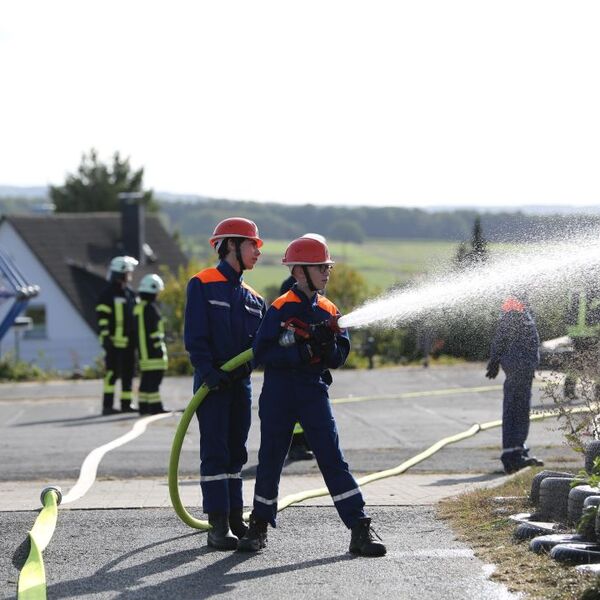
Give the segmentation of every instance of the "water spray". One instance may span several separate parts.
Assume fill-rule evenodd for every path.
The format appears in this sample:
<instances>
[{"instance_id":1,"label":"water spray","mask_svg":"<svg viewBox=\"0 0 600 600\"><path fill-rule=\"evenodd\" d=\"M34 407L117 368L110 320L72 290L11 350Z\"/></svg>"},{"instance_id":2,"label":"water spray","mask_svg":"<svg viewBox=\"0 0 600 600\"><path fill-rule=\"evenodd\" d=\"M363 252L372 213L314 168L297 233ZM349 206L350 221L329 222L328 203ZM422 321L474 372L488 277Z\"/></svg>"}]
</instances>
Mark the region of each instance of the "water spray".
<instances>
[{"instance_id":1,"label":"water spray","mask_svg":"<svg viewBox=\"0 0 600 600\"><path fill-rule=\"evenodd\" d=\"M385 327L401 326L417 319L444 319L460 311L487 308L508 295L560 294L566 288L589 284L600 277L600 234L591 233L547 246L533 245L450 275L435 277L425 284L394 291L366 303L357 309L339 319L339 328L358 328L374 324Z\"/></svg>"}]
</instances>

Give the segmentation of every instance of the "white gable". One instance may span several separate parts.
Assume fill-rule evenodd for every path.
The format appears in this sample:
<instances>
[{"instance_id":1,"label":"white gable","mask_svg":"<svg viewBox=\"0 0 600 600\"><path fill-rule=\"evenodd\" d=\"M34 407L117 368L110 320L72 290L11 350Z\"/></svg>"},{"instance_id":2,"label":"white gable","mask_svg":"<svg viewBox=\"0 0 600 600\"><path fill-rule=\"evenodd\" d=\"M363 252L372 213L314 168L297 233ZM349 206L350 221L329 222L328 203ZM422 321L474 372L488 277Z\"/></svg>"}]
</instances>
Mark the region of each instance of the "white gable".
<instances>
[{"instance_id":1,"label":"white gable","mask_svg":"<svg viewBox=\"0 0 600 600\"><path fill-rule=\"evenodd\" d=\"M14 228L7 220L0 222L0 249L9 255L28 282L39 286L41 290L39 295L30 301L30 306L44 305L46 313L46 337L39 339L26 339L21 332L19 346L21 359L29 362L33 361L43 368L50 368L69 371L91 364L101 352L96 333L90 327ZM15 332L12 328L0 342L0 351L2 355L15 349ZM10 300L0 306L0 321L4 318L12 303Z\"/></svg>"}]
</instances>

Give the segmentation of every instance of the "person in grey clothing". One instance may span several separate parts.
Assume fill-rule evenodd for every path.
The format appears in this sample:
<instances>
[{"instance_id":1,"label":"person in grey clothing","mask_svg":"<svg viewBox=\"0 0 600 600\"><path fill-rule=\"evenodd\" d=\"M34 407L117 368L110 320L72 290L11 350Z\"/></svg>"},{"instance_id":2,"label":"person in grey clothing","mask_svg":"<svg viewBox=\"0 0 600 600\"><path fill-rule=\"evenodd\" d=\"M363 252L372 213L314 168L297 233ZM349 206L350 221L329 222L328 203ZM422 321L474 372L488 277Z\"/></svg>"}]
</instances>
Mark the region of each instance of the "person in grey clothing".
<instances>
[{"instance_id":1,"label":"person in grey clothing","mask_svg":"<svg viewBox=\"0 0 600 600\"><path fill-rule=\"evenodd\" d=\"M505 473L513 473L527 466L543 466L543 462L535 457L530 456L526 443L529 431L532 382L539 362L539 337L535 321L524 295L511 295L503 301L501 317L491 344L490 358L487 366L486 377L493 379L497 376L501 365L506 377L504 384L502 431L502 440L503 446L501 458Z\"/></svg>"}]
</instances>

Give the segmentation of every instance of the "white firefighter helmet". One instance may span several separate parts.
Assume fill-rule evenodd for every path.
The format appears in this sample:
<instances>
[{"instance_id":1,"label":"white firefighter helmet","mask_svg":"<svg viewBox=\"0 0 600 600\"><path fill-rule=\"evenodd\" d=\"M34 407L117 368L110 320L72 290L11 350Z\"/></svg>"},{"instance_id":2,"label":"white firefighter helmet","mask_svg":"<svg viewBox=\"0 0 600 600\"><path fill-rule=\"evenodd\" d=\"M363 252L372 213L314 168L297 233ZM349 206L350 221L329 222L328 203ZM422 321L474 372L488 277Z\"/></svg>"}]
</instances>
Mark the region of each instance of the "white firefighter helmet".
<instances>
[{"instance_id":1,"label":"white firefighter helmet","mask_svg":"<svg viewBox=\"0 0 600 600\"><path fill-rule=\"evenodd\" d=\"M323 243L326 243L326 239L323 235L316 233L306 233L300 237L305 238L313 239L319 241Z\"/></svg>"},{"instance_id":2,"label":"white firefighter helmet","mask_svg":"<svg viewBox=\"0 0 600 600\"><path fill-rule=\"evenodd\" d=\"M155 274L146 274L141 280L138 287L138 292L143 293L156 294L164 290L164 283L162 279L159 275Z\"/></svg>"},{"instance_id":3,"label":"white firefighter helmet","mask_svg":"<svg viewBox=\"0 0 600 600\"><path fill-rule=\"evenodd\" d=\"M138 264L138 260L130 256L117 256L112 259L110 265L110 271L116 273L124 273L133 272Z\"/></svg>"}]
</instances>

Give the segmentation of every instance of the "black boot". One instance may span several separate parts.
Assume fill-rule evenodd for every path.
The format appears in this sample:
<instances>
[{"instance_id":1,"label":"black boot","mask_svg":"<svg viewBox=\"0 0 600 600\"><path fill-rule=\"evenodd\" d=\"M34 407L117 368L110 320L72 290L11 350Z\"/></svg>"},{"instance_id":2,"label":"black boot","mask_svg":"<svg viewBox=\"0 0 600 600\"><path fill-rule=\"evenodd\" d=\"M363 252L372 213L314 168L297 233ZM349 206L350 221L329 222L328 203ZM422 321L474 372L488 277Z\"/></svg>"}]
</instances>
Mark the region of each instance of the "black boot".
<instances>
[{"instance_id":1,"label":"black boot","mask_svg":"<svg viewBox=\"0 0 600 600\"><path fill-rule=\"evenodd\" d=\"M239 540L238 546L238 550L254 552L266 547L267 539L267 529L268 523L258 518L251 513L248 530L244 537Z\"/></svg>"},{"instance_id":2,"label":"black boot","mask_svg":"<svg viewBox=\"0 0 600 600\"><path fill-rule=\"evenodd\" d=\"M161 414L169 412L168 410L164 408L161 402L157 402L159 403L151 403L150 402L148 411L149 410L148 414L154 415L159 414Z\"/></svg>"},{"instance_id":3,"label":"black boot","mask_svg":"<svg viewBox=\"0 0 600 600\"><path fill-rule=\"evenodd\" d=\"M386 554L386 548L383 543L375 541L374 536L382 540L374 531L371 526L371 519L367 517L362 517L358 522L351 530L351 540L349 550L351 553L358 554L365 556L382 556Z\"/></svg>"},{"instance_id":4,"label":"black boot","mask_svg":"<svg viewBox=\"0 0 600 600\"><path fill-rule=\"evenodd\" d=\"M139 402L138 405L138 410L140 415L146 415L150 414L150 405L146 402Z\"/></svg>"},{"instance_id":5,"label":"black boot","mask_svg":"<svg viewBox=\"0 0 600 600\"><path fill-rule=\"evenodd\" d=\"M207 542L208 546L221 550L234 550L237 548L238 538L234 536L229 527L228 519L227 515L219 513L209 513L209 524L212 526L208 533Z\"/></svg>"},{"instance_id":6,"label":"black boot","mask_svg":"<svg viewBox=\"0 0 600 600\"><path fill-rule=\"evenodd\" d=\"M314 453L310 449L303 433L293 433L291 444L287 455L288 461L310 460L314 459Z\"/></svg>"},{"instance_id":7,"label":"black boot","mask_svg":"<svg viewBox=\"0 0 600 600\"><path fill-rule=\"evenodd\" d=\"M229 516L229 522L230 528L233 534L240 539L244 537L248 531L248 527L245 523L243 519L243 508L239 508L237 509L231 509Z\"/></svg>"},{"instance_id":8,"label":"black boot","mask_svg":"<svg viewBox=\"0 0 600 600\"><path fill-rule=\"evenodd\" d=\"M116 414L121 412L113 408L114 398L112 394L105 393L103 396L103 404L102 415L109 415Z\"/></svg>"},{"instance_id":9,"label":"black boot","mask_svg":"<svg viewBox=\"0 0 600 600\"><path fill-rule=\"evenodd\" d=\"M124 413L133 413L138 411L132 407L131 404L131 400L121 400L121 412Z\"/></svg>"}]
</instances>

